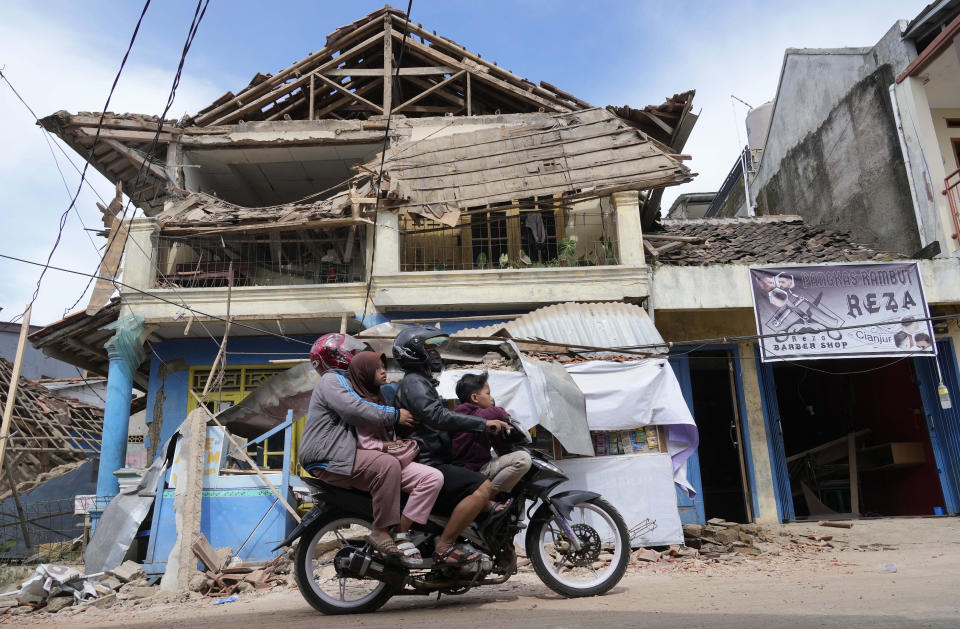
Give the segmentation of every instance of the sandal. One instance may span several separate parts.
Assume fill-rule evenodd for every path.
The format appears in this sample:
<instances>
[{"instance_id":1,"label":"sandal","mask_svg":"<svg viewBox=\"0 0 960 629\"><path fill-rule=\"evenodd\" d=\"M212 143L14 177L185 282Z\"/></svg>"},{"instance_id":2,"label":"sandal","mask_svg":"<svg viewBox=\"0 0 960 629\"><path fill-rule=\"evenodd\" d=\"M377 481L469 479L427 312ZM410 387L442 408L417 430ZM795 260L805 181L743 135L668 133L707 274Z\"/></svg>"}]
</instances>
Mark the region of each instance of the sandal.
<instances>
[{"instance_id":1,"label":"sandal","mask_svg":"<svg viewBox=\"0 0 960 629\"><path fill-rule=\"evenodd\" d=\"M499 502L494 502L490 508L487 513L487 519L498 516L507 510L513 503L513 498L508 498L507 500Z\"/></svg>"},{"instance_id":2,"label":"sandal","mask_svg":"<svg viewBox=\"0 0 960 629\"><path fill-rule=\"evenodd\" d=\"M401 560L404 555L391 536L386 539L378 542L368 535L365 540L374 547L374 549L388 559Z\"/></svg>"},{"instance_id":3,"label":"sandal","mask_svg":"<svg viewBox=\"0 0 960 629\"><path fill-rule=\"evenodd\" d=\"M409 533L397 533L394 537L397 543L397 548L403 555L400 560L405 567L412 568L419 568L424 567L425 563L419 550L412 542Z\"/></svg>"},{"instance_id":4,"label":"sandal","mask_svg":"<svg viewBox=\"0 0 960 629\"><path fill-rule=\"evenodd\" d=\"M453 544L445 552L434 552L432 558L434 567L440 565L453 567L464 565L478 561L482 558L482 554L477 551L468 551L458 544Z\"/></svg>"},{"instance_id":5,"label":"sandal","mask_svg":"<svg viewBox=\"0 0 960 629\"><path fill-rule=\"evenodd\" d=\"M485 518L480 526L482 530L486 530L494 524L498 522L510 513L509 509L513 503L513 497L501 502L495 502L487 512Z\"/></svg>"}]
</instances>

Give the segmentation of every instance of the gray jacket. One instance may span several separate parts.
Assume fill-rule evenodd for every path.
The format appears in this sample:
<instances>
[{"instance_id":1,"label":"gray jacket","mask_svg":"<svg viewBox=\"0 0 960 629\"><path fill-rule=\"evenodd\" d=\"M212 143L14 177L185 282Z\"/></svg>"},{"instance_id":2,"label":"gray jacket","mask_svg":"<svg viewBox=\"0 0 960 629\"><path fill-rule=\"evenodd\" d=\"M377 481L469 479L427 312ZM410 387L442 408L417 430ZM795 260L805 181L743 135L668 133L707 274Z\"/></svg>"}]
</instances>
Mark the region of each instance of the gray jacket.
<instances>
[{"instance_id":1,"label":"gray jacket","mask_svg":"<svg viewBox=\"0 0 960 629\"><path fill-rule=\"evenodd\" d=\"M394 428L399 418L399 412L396 408L372 403L360 397L352 388L344 372L329 371L323 374L313 391L299 451L299 462L306 468L322 463L327 463L326 471L347 476L353 473L357 443L354 426L365 426Z\"/></svg>"}]
</instances>

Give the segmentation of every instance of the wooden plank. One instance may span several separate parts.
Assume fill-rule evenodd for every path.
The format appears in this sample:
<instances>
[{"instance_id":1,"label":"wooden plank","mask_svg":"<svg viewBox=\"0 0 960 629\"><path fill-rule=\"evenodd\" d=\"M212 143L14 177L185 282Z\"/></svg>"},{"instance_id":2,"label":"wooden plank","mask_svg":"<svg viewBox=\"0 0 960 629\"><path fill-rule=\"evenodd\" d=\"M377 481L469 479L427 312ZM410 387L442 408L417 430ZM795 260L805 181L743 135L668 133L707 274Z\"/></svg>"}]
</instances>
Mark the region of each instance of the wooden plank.
<instances>
[{"instance_id":1,"label":"wooden plank","mask_svg":"<svg viewBox=\"0 0 960 629\"><path fill-rule=\"evenodd\" d=\"M466 74L466 70L461 70L461 71L432 86L432 87L409 99L405 102L394 109L393 112L397 113L408 107L459 78L465 74Z\"/></svg>"},{"instance_id":2,"label":"wooden plank","mask_svg":"<svg viewBox=\"0 0 960 629\"><path fill-rule=\"evenodd\" d=\"M380 81L374 80L363 86L359 87L348 96L344 96L326 106L319 109L316 115L316 119L321 119L326 115L354 100L354 96L360 95L370 91L379 85Z\"/></svg>"},{"instance_id":3,"label":"wooden plank","mask_svg":"<svg viewBox=\"0 0 960 629\"><path fill-rule=\"evenodd\" d=\"M259 111L265 106L300 87L306 85L311 74L323 78L322 73L356 56L369 46L382 38L382 33L378 33L333 59L322 64L310 73L302 76L295 80L285 84L276 86L277 88L225 115L215 120L211 124L225 124L241 118L244 114Z\"/></svg>"},{"instance_id":4,"label":"wooden plank","mask_svg":"<svg viewBox=\"0 0 960 629\"><path fill-rule=\"evenodd\" d=\"M197 117L194 122L198 125L206 126L209 122L230 108L240 104L275 88L292 76L306 73L309 66L316 63L323 63L331 57L333 52L355 41L377 26L380 22L371 22L341 38L330 47L325 47L311 54L259 84L246 89L239 94L213 109Z\"/></svg>"},{"instance_id":5,"label":"wooden plank","mask_svg":"<svg viewBox=\"0 0 960 629\"><path fill-rule=\"evenodd\" d=\"M143 131L125 130L101 129L99 135L99 139L103 140L108 138L120 141L147 142L151 142L157 134L156 131ZM95 128L81 127L76 129L77 137L84 138L94 138L97 134ZM172 141L181 134L176 134L166 131L159 134L158 142L165 143Z\"/></svg>"},{"instance_id":6,"label":"wooden plank","mask_svg":"<svg viewBox=\"0 0 960 629\"><path fill-rule=\"evenodd\" d=\"M28 304L24 312L22 322L11 373L9 386L0 429L0 467L3 463L7 444L9 440L10 428L18 387L19 378L22 368L24 351L29 330L32 304Z\"/></svg>"},{"instance_id":7,"label":"wooden plank","mask_svg":"<svg viewBox=\"0 0 960 629\"><path fill-rule=\"evenodd\" d=\"M239 233L264 233L290 231L298 231L302 229L322 229L362 224L373 224L372 220L360 217L356 218L319 219L297 222L278 223L272 222L244 225L212 226L197 227L193 226L182 227L166 226L161 230L164 235L178 235L216 233L230 234Z\"/></svg>"},{"instance_id":8,"label":"wooden plank","mask_svg":"<svg viewBox=\"0 0 960 629\"><path fill-rule=\"evenodd\" d=\"M405 67L393 70L393 74L399 73L400 77L440 75L450 74L457 71L457 69L449 66L433 66ZM383 69L373 68L337 68L323 72L324 75L330 77L359 76L384 76Z\"/></svg>"},{"instance_id":9,"label":"wooden plank","mask_svg":"<svg viewBox=\"0 0 960 629\"><path fill-rule=\"evenodd\" d=\"M471 78L471 74L467 72L466 81L466 100L467 116L472 116L472 95Z\"/></svg>"},{"instance_id":10,"label":"wooden plank","mask_svg":"<svg viewBox=\"0 0 960 629\"><path fill-rule=\"evenodd\" d=\"M382 71L383 81L382 113L390 113L392 106L392 98L394 78L393 76L392 21L389 14L384 14L384 21L383 56L384 58Z\"/></svg>"},{"instance_id":11,"label":"wooden plank","mask_svg":"<svg viewBox=\"0 0 960 629\"><path fill-rule=\"evenodd\" d=\"M101 140L124 157L139 170L144 168L156 177L162 180L175 184L170 175L160 166L147 159L143 156L131 148L112 138L105 138Z\"/></svg>"},{"instance_id":12,"label":"wooden plank","mask_svg":"<svg viewBox=\"0 0 960 629\"><path fill-rule=\"evenodd\" d=\"M243 449L237 451L241 459L250 466L275 496L294 518L297 523L301 522L301 517L289 503L277 490L270 481L263 473L258 466ZM204 404L195 391L191 390L190 393L197 400L198 406L208 417L212 421L220 428L226 430L222 424Z\"/></svg>"},{"instance_id":13,"label":"wooden plank","mask_svg":"<svg viewBox=\"0 0 960 629\"><path fill-rule=\"evenodd\" d=\"M515 85L518 90L523 91L530 89L545 97L557 99L555 94L522 78L508 70L490 62L476 54L472 53L463 46L449 39L430 32L417 25L410 24L409 28L410 32L428 40L433 44L429 49L436 50L441 54L445 54L439 48L445 48L451 53L471 61L490 73L503 77L506 81ZM579 101L578 104L584 105L584 101ZM588 102L585 108L592 107ZM399 20L396 16L394 19Z\"/></svg>"},{"instance_id":14,"label":"wooden plank","mask_svg":"<svg viewBox=\"0 0 960 629\"><path fill-rule=\"evenodd\" d=\"M308 116L308 120L314 120L315 96L315 76L311 74L310 79L309 95Z\"/></svg>"},{"instance_id":15,"label":"wooden plank","mask_svg":"<svg viewBox=\"0 0 960 629\"><path fill-rule=\"evenodd\" d=\"M569 108L526 91L501 79L494 77L487 73L475 73L474 79L498 87L521 98L542 107L547 111L568 112ZM464 70L472 70L470 66L432 48L418 42L414 39L408 37L406 45L437 62ZM400 34L393 32L394 38L399 38Z\"/></svg>"}]
</instances>

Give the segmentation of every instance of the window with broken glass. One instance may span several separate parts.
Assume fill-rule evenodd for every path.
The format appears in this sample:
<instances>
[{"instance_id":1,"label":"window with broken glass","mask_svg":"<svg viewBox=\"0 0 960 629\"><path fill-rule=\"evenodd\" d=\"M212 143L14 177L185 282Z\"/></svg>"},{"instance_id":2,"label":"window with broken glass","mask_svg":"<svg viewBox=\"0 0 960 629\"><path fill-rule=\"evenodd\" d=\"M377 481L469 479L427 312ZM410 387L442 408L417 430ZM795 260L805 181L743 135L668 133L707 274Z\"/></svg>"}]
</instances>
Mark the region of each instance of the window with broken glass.
<instances>
[{"instance_id":1,"label":"window with broken glass","mask_svg":"<svg viewBox=\"0 0 960 629\"><path fill-rule=\"evenodd\" d=\"M609 203L604 199L568 203L557 197L539 197L508 203L492 204L462 212L456 225L451 226L416 214L402 215L400 221L401 271L485 270L554 267L599 266L619 264L617 257L615 223Z\"/></svg>"}]
</instances>

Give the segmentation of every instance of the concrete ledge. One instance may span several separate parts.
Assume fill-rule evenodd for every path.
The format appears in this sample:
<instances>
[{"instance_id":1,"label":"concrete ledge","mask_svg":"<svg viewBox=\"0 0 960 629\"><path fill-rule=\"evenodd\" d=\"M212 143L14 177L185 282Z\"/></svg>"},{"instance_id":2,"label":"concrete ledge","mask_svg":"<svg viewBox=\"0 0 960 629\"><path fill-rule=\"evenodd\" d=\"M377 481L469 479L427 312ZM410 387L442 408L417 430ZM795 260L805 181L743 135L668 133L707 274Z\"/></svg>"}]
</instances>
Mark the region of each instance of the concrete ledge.
<instances>
[{"instance_id":1,"label":"concrete ledge","mask_svg":"<svg viewBox=\"0 0 960 629\"><path fill-rule=\"evenodd\" d=\"M672 266L664 265L654 268L652 291L654 310L695 310L706 309L753 308L749 277L748 266L743 265Z\"/></svg>"},{"instance_id":2,"label":"concrete ledge","mask_svg":"<svg viewBox=\"0 0 960 629\"><path fill-rule=\"evenodd\" d=\"M475 271L444 271L395 273L376 276L374 284L374 304L378 310L407 310L449 308L477 309L522 306L533 307L567 301L613 301L646 297L649 293L648 267L639 265L619 265L615 266L540 268Z\"/></svg>"},{"instance_id":3,"label":"concrete ledge","mask_svg":"<svg viewBox=\"0 0 960 629\"><path fill-rule=\"evenodd\" d=\"M708 309L753 308L748 265L669 266L663 265L654 268L652 289L653 302L656 310L704 310ZM939 258L932 260L920 260L918 264L927 301L931 304L960 303L960 258ZM796 264L791 266L817 266L813 265Z\"/></svg>"},{"instance_id":4,"label":"concrete ledge","mask_svg":"<svg viewBox=\"0 0 960 629\"><path fill-rule=\"evenodd\" d=\"M287 286L237 287L232 290L231 303L231 315L239 320L260 318L269 319L300 319L346 312L362 312L366 287L365 283L355 282L339 284L316 284ZM219 317L226 317L227 297L227 288L183 288L179 289L154 289L149 293L176 303L168 303L143 294L127 292L122 293L122 302L136 313L144 316L147 323L159 323L172 322L177 313L182 313L180 321L185 324L188 313L180 304L183 300L190 308Z\"/></svg>"}]
</instances>

